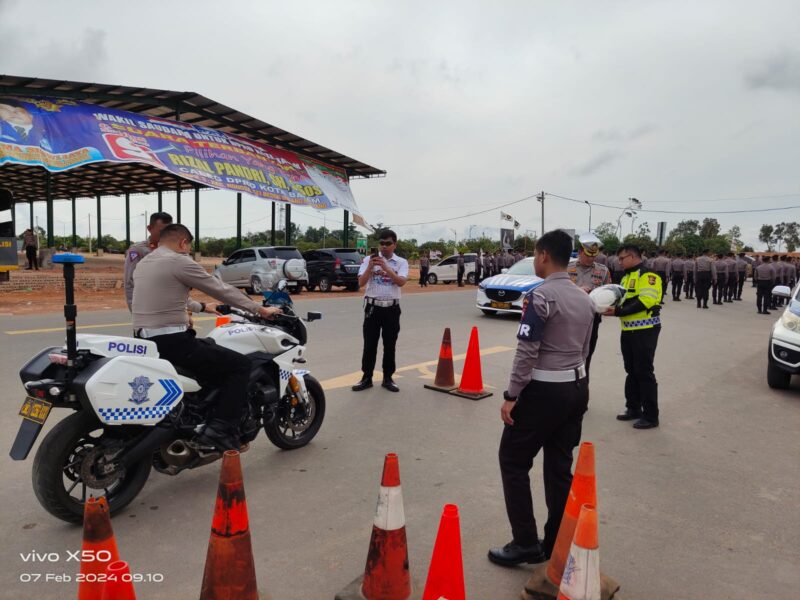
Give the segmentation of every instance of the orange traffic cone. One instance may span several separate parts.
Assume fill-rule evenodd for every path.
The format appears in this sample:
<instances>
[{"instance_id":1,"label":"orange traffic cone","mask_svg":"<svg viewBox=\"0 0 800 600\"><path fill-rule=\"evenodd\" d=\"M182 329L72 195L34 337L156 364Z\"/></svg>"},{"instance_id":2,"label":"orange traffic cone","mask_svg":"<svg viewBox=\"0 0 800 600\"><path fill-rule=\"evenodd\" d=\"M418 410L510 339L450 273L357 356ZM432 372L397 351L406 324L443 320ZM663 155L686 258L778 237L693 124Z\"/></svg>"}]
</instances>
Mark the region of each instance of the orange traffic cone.
<instances>
[{"instance_id":1,"label":"orange traffic cone","mask_svg":"<svg viewBox=\"0 0 800 600\"><path fill-rule=\"evenodd\" d=\"M406 600L412 595L412 584L410 576L404 513L400 483L398 458L395 453L386 454L379 495L364 575L358 578L335 596L336 600Z\"/></svg>"},{"instance_id":2,"label":"orange traffic cone","mask_svg":"<svg viewBox=\"0 0 800 600\"><path fill-rule=\"evenodd\" d=\"M457 389L450 392L452 394L475 400L477 400L493 395L489 392L486 392L483 387L479 344L477 327L473 327L471 333L462 376L461 381Z\"/></svg>"},{"instance_id":3,"label":"orange traffic cone","mask_svg":"<svg viewBox=\"0 0 800 600\"><path fill-rule=\"evenodd\" d=\"M562 518L557 537L547 569L547 575L549 579L556 587L560 586L562 576L574 535L580 512L580 508L584 503L597 507L594 445L590 442L585 442L581 445L569 494Z\"/></svg>"},{"instance_id":4,"label":"orange traffic cone","mask_svg":"<svg viewBox=\"0 0 800 600\"><path fill-rule=\"evenodd\" d=\"M422 600L439 600L443 598L450 600L465 600L465 590L458 506L450 504L444 506L436 539Z\"/></svg>"},{"instance_id":5,"label":"orange traffic cone","mask_svg":"<svg viewBox=\"0 0 800 600\"><path fill-rule=\"evenodd\" d=\"M561 582L558 600L601 600L601 587L599 563L598 522L597 512L594 506L585 503L581 508L579 517L569 555Z\"/></svg>"},{"instance_id":6,"label":"orange traffic cone","mask_svg":"<svg viewBox=\"0 0 800 600\"><path fill-rule=\"evenodd\" d=\"M101 600L136 600L135 592L133 586L128 563L121 561L116 561L109 564L106 571L107 578L103 586Z\"/></svg>"},{"instance_id":7,"label":"orange traffic cone","mask_svg":"<svg viewBox=\"0 0 800 600\"><path fill-rule=\"evenodd\" d=\"M433 384L424 384L425 388L444 392L448 392L456 388L454 376L453 358L450 328L445 328L441 345L440 350L435 379Z\"/></svg>"},{"instance_id":8,"label":"orange traffic cone","mask_svg":"<svg viewBox=\"0 0 800 600\"><path fill-rule=\"evenodd\" d=\"M219 327L223 325L229 324L231 321L231 317L228 315L220 315L216 317L215 323L215 327Z\"/></svg>"},{"instance_id":9,"label":"orange traffic cone","mask_svg":"<svg viewBox=\"0 0 800 600\"><path fill-rule=\"evenodd\" d=\"M224 453L203 579L200 600L258 600L257 584L252 550L247 508L239 452L229 450Z\"/></svg>"},{"instance_id":10,"label":"orange traffic cone","mask_svg":"<svg viewBox=\"0 0 800 600\"><path fill-rule=\"evenodd\" d=\"M102 579L108 565L119 560L118 551L110 520L110 511L105 497L98 498L90 497L84 505L84 518L80 573L82 575L78 590L78 600L101 600L103 584Z\"/></svg>"}]
</instances>

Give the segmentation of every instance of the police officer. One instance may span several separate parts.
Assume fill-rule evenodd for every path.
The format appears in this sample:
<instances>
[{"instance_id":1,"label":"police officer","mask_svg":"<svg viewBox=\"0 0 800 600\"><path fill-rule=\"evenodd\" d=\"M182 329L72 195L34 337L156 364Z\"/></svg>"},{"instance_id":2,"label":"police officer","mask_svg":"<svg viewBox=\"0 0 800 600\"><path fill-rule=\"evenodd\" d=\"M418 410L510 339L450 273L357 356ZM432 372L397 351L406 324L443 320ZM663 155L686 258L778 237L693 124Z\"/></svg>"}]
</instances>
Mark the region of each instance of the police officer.
<instances>
[{"instance_id":1,"label":"police officer","mask_svg":"<svg viewBox=\"0 0 800 600\"><path fill-rule=\"evenodd\" d=\"M428 283L428 276L430 265L430 260L428 251L424 251L420 258L420 287L427 287Z\"/></svg>"},{"instance_id":2,"label":"police officer","mask_svg":"<svg viewBox=\"0 0 800 600\"><path fill-rule=\"evenodd\" d=\"M201 433L200 440L221 449L239 450L239 426L247 400L246 394L251 365L248 357L223 347L198 341L194 330L190 328L187 307L196 312L214 312L216 307L189 300L189 290L195 288L221 301L269 319L281 309L274 307L264 307L252 301L238 290L214 277L188 256L193 238L188 229L180 224L170 224L160 231L159 246L139 262L133 275L134 283L132 305L134 336L155 342L160 356L175 365L202 375L204 382L219 390L220 398L212 418Z\"/></svg>"},{"instance_id":3,"label":"police officer","mask_svg":"<svg viewBox=\"0 0 800 600\"><path fill-rule=\"evenodd\" d=\"M378 233L380 253L373 255L367 260L362 261L359 272L359 286L365 286L363 333L364 344L362 356L362 369L363 375L361 381L352 387L353 392L373 387L372 379L377 355L378 341L383 338L383 357L382 364L383 378L382 387L393 392L400 392L392 377L396 369L395 358L395 349L400 327L400 307L401 289L406 283L408 275L408 264L405 259L394 254L397 244L397 234L388 228Z\"/></svg>"},{"instance_id":4,"label":"police officer","mask_svg":"<svg viewBox=\"0 0 800 600\"><path fill-rule=\"evenodd\" d=\"M165 227L173 222L172 216L165 212L155 212L150 215L149 222L147 229L149 233L148 239L134 244L127 249L125 256L123 283L126 302L130 312L132 309L132 304L134 284L134 280L133 276L137 265L145 256L158 247L161 232Z\"/></svg>"},{"instance_id":5,"label":"police officer","mask_svg":"<svg viewBox=\"0 0 800 600\"><path fill-rule=\"evenodd\" d=\"M696 268L695 263L695 257L687 254L686 258L684 261L684 290L686 299L693 299L695 290L695 272Z\"/></svg>"},{"instance_id":6,"label":"police officer","mask_svg":"<svg viewBox=\"0 0 800 600\"><path fill-rule=\"evenodd\" d=\"M684 278L684 263L683 254L679 253L676 257L671 260L670 269L672 281L672 293L673 301L677 302L681 302L681 294Z\"/></svg>"},{"instance_id":7,"label":"police officer","mask_svg":"<svg viewBox=\"0 0 800 600\"><path fill-rule=\"evenodd\" d=\"M483 256L482 261L484 278L487 278L493 276L491 261L491 254L487 251Z\"/></svg>"},{"instance_id":8,"label":"police officer","mask_svg":"<svg viewBox=\"0 0 800 600\"><path fill-rule=\"evenodd\" d=\"M27 264L24 270L39 270L38 256L39 248L39 241L37 233L32 228L28 228L23 233L23 244L26 256Z\"/></svg>"},{"instance_id":9,"label":"police officer","mask_svg":"<svg viewBox=\"0 0 800 600\"><path fill-rule=\"evenodd\" d=\"M708 309L709 291L712 285L716 286L716 271L713 260L711 258L709 249L703 249L701 256L697 257L695 261L695 281L697 304L697 308L701 308L701 301L703 309Z\"/></svg>"},{"instance_id":10,"label":"police officer","mask_svg":"<svg viewBox=\"0 0 800 600\"><path fill-rule=\"evenodd\" d=\"M740 252L736 261L738 276L738 285L735 296L735 300L740 301L742 300L742 294L744 283L746 278L748 262L745 258L745 252Z\"/></svg>"},{"instance_id":11,"label":"police officer","mask_svg":"<svg viewBox=\"0 0 800 600\"><path fill-rule=\"evenodd\" d=\"M474 283L477 287L482 279L482 267L481 254L479 250L475 258L474 266L475 270Z\"/></svg>"},{"instance_id":12,"label":"police officer","mask_svg":"<svg viewBox=\"0 0 800 600\"><path fill-rule=\"evenodd\" d=\"M724 291L727 285L727 265L722 254L718 253L712 264L713 284L712 296L714 305L723 305L723 301Z\"/></svg>"},{"instance_id":13,"label":"police officer","mask_svg":"<svg viewBox=\"0 0 800 600\"><path fill-rule=\"evenodd\" d=\"M666 256L666 251L662 249L658 251L658 256L654 258L650 266L650 267L660 278L662 286L660 303L664 305L664 297L667 291L667 286L670 279L670 259Z\"/></svg>"},{"instance_id":14,"label":"police officer","mask_svg":"<svg viewBox=\"0 0 800 600\"><path fill-rule=\"evenodd\" d=\"M458 256L456 260L457 270L457 284L459 288L464 286L463 280L465 271L465 261L464 257L463 252L459 251Z\"/></svg>"},{"instance_id":15,"label":"police officer","mask_svg":"<svg viewBox=\"0 0 800 600\"><path fill-rule=\"evenodd\" d=\"M600 286L611 283L609 269L595 260L600 253L601 241L593 233L589 232L580 235L578 239L578 257L576 262L569 265L567 271L571 281L587 293ZM592 356L597 344L599 326L602 319L601 315L595 314L590 341L589 351L586 360L586 370L589 371Z\"/></svg>"},{"instance_id":16,"label":"police officer","mask_svg":"<svg viewBox=\"0 0 800 600\"><path fill-rule=\"evenodd\" d=\"M623 244L617 252L626 273L621 284L627 291L624 302L621 306L610 308L603 314L619 316L622 330L620 339L625 371L627 375L625 385L626 410L616 417L622 421L635 420L634 428L647 429L659 427L658 392L657 383L654 371L654 358L661 327L660 320L660 303L663 287L658 274L643 267L639 248L631 244Z\"/></svg>"},{"instance_id":17,"label":"police officer","mask_svg":"<svg viewBox=\"0 0 800 600\"><path fill-rule=\"evenodd\" d=\"M736 295L738 286L738 266L736 262L734 252L729 252L725 260L728 271L728 280L725 292L725 302L732 303Z\"/></svg>"},{"instance_id":18,"label":"police officer","mask_svg":"<svg viewBox=\"0 0 800 600\"><path fill-rule=\"evenodd\" d=\"M624 274L624 270L622 268L616 255L617 254L611 254L608 258L608 267L611 273L612 283L619 284Z\"/></svg>"},{"instance_id":19,"label":"police officer","mask_svg":"<svg viewBox=\"0 0 800 600\"><path fill-rule=\"evenodd\" d=\"M572 240L569 234L559 230L546 233L537 241L535 252L535 272L546 281L526 295L517 336L518 344L508 386L500 412L504 427L499 450L499 460L507 513L513 536L512 541L504 546L490 549L488 555L490 561L504 566L542 562L551 555L572 481L571 469L573 449L580 442L582 419L588 404L588 383L584 364L588 351L595 308L588 295L572 284L566 271L572 250ZM542 448L544 453L543 476L548 517L544 527L544 539L540 545L533 508L529 474L535 457Z\"/></svg>"},{"instance_id":20,"label":"police officer","mask_svg":"<svg viewBox=\"0 0 800 600\"><path fill-rule=\"evenodd\" d=\"M771 263L771 256L764 256L761 263L756 268L754 272L754 278L757 283L757 312L760 314L770 314L769 309L771 306L771 291L774 285L776 276L774 267Z\"/></svg>"}]
</instances>

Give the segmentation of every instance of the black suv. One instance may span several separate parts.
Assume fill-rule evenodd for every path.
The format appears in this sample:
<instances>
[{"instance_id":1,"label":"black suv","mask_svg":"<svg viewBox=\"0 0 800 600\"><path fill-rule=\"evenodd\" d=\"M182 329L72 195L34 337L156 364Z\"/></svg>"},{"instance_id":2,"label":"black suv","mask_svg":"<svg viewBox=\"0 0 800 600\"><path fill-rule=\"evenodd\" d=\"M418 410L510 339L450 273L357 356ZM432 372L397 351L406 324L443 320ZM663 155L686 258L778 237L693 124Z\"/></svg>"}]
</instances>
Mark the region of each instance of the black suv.
<instances>
[{"instance_id":1,"label":"black suv","mask_svg":"<svg viewBox=\"0 0 800 600\"><path fill-rule=\"evenodd\" d=\"M317 249L304 252L303 257L306 261L306 266L308 274L308 282L307 287L310 292L318 287L321 292L330 292L333 285L346 287L348 291L358 291L358 274L359 266L363 259L362 255L352 248L334 248L332 249Z\"/></svg>"}]
</instances>

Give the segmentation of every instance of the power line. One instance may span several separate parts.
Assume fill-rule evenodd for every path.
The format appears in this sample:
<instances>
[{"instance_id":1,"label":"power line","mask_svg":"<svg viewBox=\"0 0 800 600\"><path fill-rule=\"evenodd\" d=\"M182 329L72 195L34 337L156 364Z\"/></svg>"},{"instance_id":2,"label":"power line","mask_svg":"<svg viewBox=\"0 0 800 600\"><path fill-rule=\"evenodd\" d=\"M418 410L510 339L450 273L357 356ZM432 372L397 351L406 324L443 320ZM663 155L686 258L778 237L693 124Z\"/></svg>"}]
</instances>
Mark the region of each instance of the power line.
<instances>
[{"instance_id":1,"label":"power line","mask_svg":"<svg viewBox=\"0 0 800 600\"><path fill-rule=\"evenodd\" d=\"M689 214L706 215L711 214L715 215L720 214L735 214L756 213L782 211L787 210L800 209L800 205L794 205L792 206L763 208L755 209L725 210L701 211L686 211L643 209L634 209L638 213L677 214ZM618 210L625 207L617 205L612 205L584 200L580 200L546 192L547 196L582 204L589 204L593 206L608 208Z\"/></svg>"},{"instance_id":2,"label":"power line","mask_svg":"<svg viewBox=\"0 0 800 600\"><path fill-rule=\"evenodd\" d=\"M514 201L492 207L484 210L466 214L460 216L447 218L424 222L392 225L395 227L404 227L424 225L433 224L457 220L489 212L523 202L524 201L532 199L536 197L536 195L532 195Z\"/></svg>"}]
</instances>

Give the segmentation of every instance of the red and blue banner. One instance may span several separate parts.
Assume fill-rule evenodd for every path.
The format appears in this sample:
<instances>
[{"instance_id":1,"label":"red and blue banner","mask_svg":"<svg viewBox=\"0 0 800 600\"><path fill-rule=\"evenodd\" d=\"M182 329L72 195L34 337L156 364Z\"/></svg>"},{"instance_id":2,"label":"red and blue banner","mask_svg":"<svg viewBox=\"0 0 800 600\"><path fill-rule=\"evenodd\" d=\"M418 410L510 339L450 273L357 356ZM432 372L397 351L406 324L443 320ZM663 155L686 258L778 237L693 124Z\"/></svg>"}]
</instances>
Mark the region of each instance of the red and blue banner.
<instances>
[{"instance_id":1,"label":"red and blue banner","mask_svg":"<svg viewBox=\"0 0 800 600\"><path fill-rule=\"evenodd\" d=\"M360 215L343 170L288 151L257 142L241 136L190 124L59 98L0 96L0 163L40 166L52 172L64 171L95 162L130 162L143 163L209 187L245 193L268 200L308 206L321 210L339 208Z\"/></svg>"}]
</instances>

